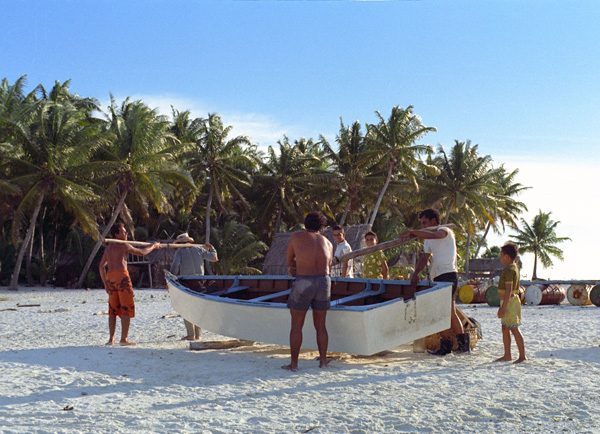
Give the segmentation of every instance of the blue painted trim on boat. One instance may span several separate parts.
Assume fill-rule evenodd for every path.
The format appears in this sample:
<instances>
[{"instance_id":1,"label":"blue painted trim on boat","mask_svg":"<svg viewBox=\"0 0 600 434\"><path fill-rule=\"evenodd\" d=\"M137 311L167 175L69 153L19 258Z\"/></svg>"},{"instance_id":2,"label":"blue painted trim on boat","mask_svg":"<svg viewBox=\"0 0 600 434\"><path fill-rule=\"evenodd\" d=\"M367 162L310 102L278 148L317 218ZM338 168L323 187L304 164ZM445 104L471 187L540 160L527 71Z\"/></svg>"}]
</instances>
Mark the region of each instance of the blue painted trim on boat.
<instances>
[{"instance_id":1,"label":"blue painted trim on boat","mask_svg":"<svg viewBox=\"0 0 600 434\"><path fill-rule=\"evenodd\" d=\"M239 280L249 279L260 280L294 280L294 278L289 276L278 276L274 275L270 276L259 275L255 276L250 275L240 276L214 276L210 275L202 276L176 276L166 272L165 277L168 281L179 289L191 295L212 301L231 304L256 306L274 308L287 309L286 304L265 301L245 300L241 300L226 298L216 295L204 294L193 291L181 284L178 280L196 280L200 278L210 280L234 280L234 286L240 286ZM335 304L337 300L332 301L330 310L336 310L364 312L394 303L411 301L398 298L379 303L366 306L342 306ZM331 281L348 281L369 284L410 284L410 281L376 279L346 278L332 277ZM417 297L422 294L426 294L443 288L452 284L448 282L420 282L421 284L432 285L432 287L418 292L414 295Z\"/></svg>"},{"instance_id":2,"label":"blue painted trim on boat","mask_svg":"<svg viewBox=\"0 0 600 434\"><path fill-rule=\"evenodd\" d=\"M570 284L568 285L576 284L595 285L600 284L600 280L548 280L546 281L520 281L521 285L526 286L537 284L539 285L558 284Z\"/></svg>"}]
</instances>

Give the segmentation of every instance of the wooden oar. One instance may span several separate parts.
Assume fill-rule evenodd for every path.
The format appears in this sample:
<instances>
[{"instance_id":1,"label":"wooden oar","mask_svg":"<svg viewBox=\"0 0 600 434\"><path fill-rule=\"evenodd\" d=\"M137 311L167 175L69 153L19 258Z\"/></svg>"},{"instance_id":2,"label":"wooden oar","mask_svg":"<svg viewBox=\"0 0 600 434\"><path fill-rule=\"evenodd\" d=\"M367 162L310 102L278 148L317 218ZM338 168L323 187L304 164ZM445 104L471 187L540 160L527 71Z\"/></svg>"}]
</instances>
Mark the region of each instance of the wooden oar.
<instances>
[{"instance_id":1,"label":"wooden oar","mask_svg":"<svg viewBox=\"0 0 600 434\"><path fill-rule=\"evenodd\" d=\"M133 241L114 239L106 238L105 241L107 243L119 243L123 244L124 243L129 244L133 246L137 246L144 247L151 246L153 243L137 241ZM196 247L200 247L205 248L204 244L175 243L160 243L162 248L179 248Z\"/></svg>"},{"instance_id":2,"label":"wooden oar","mask_svg":"<svg viewBox=\"0 0 600 434\"><path fill-rule=\"evenodd\" d=\"M349 253L343 255L339 258L333 257L332 265L333 265L361 256L378 251L394 247L408 241L415 239L416 238L411 238L406 240L396 239L385 242L353 251ZM431 231L435 231L440 228L445 227L451 229L456 226L453 224L444 224L442 225L435 226L419 229L422 230Z\"/></svg>"}]
</instances>

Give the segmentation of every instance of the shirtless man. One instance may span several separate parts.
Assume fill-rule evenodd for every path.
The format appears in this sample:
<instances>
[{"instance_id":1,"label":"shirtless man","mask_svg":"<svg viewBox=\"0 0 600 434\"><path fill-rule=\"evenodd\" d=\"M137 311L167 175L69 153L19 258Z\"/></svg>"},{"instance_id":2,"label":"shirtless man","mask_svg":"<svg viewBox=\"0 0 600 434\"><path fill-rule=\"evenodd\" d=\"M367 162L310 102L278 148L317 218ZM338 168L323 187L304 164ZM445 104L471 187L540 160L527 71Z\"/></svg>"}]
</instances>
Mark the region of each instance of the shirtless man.
<instances>
[{"instance_id":1,"label":"shirtless man","mask_svg":"<svg viewBox=\"0 0 600 434\"><path fill-rule=\"evenodd\" d=\"M332 259L332 243L319 233L326 224L326 219L320 212L310 212L305 219L305 231L292 234L288 248L286 262L289 268L289 275L297 278L293 284L287 305L290 310L291 316L290 346L291 358L291 363L281 368L292 371L297 371L299 354L302 343L302 330L307 312L309 307L312 307L313 321L317 336L317 342L320 358L320 368L327 368L327 357L328 335L326 328L326 313L330 306L331 284L329 276Z\"/></svg>"},{"instance_id":2,"label":"shirtless man","mask_svg":"<svg viewBox=\"0 0 600 434\"><path fill-rule=\"evenodd\" d=\"M131 317L135 317L135 308L133 298L133 287L127 269L127 254L131 253L135 255L144 256L154 250L160 248L160 244L157 242L143 249L136 248L126 243L111 243L105 249L99 265L99 272L107 293L109 294L109 340L107 345L114 345L114 338L116 327L116 317L120 316L122 325L120 345L137 345L127 339ZM127 237L126 229L122 223L117 223L111 229L111 234L113 238L125 241Z\"/></svg>"}]
</instances>

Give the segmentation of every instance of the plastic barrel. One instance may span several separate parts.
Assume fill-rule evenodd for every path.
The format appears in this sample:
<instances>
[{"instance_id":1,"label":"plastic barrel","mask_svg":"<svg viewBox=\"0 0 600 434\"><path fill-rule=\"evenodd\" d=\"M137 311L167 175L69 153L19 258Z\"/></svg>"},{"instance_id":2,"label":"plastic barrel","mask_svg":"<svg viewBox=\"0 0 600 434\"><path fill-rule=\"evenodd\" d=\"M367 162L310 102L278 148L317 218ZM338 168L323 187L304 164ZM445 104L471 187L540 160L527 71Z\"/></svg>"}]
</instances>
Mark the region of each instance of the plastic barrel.
<instances>
[{"instance_id":1,"label":"plastic barrel","mask_svg":"<svg viewBox=\"0 0 600 434\"><path fill-rule=\"evenodd\" d=\"M498 293L498 287L492 285L487 288L485 294L485 299L488 305L494 307L499 307L500 305L500 301Z\"/></svg>"}]
</instances>

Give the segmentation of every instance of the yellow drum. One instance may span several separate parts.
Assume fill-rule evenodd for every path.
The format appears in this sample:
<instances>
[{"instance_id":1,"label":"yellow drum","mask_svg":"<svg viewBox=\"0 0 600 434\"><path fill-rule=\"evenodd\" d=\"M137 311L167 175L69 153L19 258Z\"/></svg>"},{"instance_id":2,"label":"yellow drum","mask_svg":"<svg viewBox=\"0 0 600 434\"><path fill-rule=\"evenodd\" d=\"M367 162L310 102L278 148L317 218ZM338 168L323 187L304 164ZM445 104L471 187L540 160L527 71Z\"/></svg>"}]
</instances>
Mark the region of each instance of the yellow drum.
<instances>
[{"instance_id":1,"label":"yellow drum","mask_svg":"<svg viewBox=\"0 0 600 434\"><path fill-rule=\"evenodd\" d=\"M485 289L479 284L464 284L459 290L459 298L461 302L465 304L476 303L486 303L485 293Z\"/></svg>"}]
</instances>

